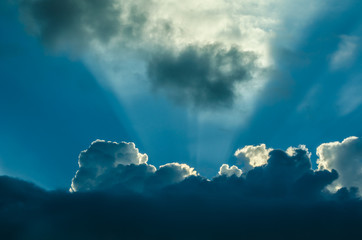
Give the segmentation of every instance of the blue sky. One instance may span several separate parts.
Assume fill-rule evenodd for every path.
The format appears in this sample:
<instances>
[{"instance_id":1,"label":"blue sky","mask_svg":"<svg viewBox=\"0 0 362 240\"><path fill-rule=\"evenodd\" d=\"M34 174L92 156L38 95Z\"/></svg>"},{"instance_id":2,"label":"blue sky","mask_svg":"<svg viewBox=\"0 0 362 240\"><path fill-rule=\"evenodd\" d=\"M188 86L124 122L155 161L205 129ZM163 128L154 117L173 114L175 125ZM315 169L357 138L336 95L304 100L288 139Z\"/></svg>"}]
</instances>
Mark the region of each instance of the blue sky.
<instances>
[{"instance_id":1,"label":"blue sky","mask_svg":"<svg viewBox=\"0 0 362 240\"><path fill-rule=\"evenodd\" d=\"M161 19L167 19L175 12L173 25L186 18L181 24L197 23L195 27L186 26L183 33L158 31L149 41L144 40L145 36L137 35L146 20L136 13L129 25L137 27L122 29L120 33L112 27L95 29L93 33L82 32L83 26L71 21L60 24L46 14L41 15L25 3L19 5L2 1L0 9L1 24L0 57L0 133L0 173L32 181L48 189L67 188L78 167L77 162L79 153L97 139L134 142L142 153L146 153L153 165L158 166L170 162L186 163L205 176L214 177L223 163L238 164L233 152L247 145L256 145L264 143L270 148L286 150L290 146L306 145L312 153L312 164L316 167L316 148L322 143L341 141L350 136L362 136L362 79L362 49L361 45L362 29L359 1L332 1L328 4L311 3L307 8L300 8L300 2L292 3L276 1L270 3L272 7L261 4L256 7L245 1L245 8L250 14L244 13L237 8L231 15L235 19L240 15L252 17L234 24L225 15L223 6L219 7L210 1L210 7L200 7L193 16L180 5L158 7L171 12ZM254 53L257 60L230 66L252 75L248 78L236 70L237 78L225 74L220 70L211 71L215 56L231 61L251 59ZM220 84L214 91L208 78L198 77L199 73L215 74L216 80L228 81L233 87ZM226 28L215 24L215 31L199 31L208 27L206 21L225 22ZM195 87L186 80L187 75L200 81ZM50 30L46 28L34 30L34 24L49 26ZM99 17L99 21L107 23L113 19ZM192 68L193 64L198 63L206 69ZM216 9L220 9L216 15L208 15ZM163 46L154 44L165 41ZM238 31L233 29L243 25ZM236 46L233 52L230 46ZM157 22L156 26L164 26ZM153 27L152 22L147 27Z\"/></svg>"},{"instance_id":2,"label":"blue sky","mask_svg":"<svg viewBox=\"0 0 362 240\"><path fill-rule=\"evenodd\" d=\"M15 6L9 5L4 0L1 4L1 55L1 152L1 173L26 178L49 188L64 187L69 185L69 181L77 167L77 156L82 148L86 148L94 139L101 138L116 140L120 138L131 140L126 129L114 111L111 102L113 96L107 96L107 92L99 85L94 77L81 62L62 56L54 56L44 49L38 41L27 34L19 20L18 12Z\"/></svg>"}]
</instances>

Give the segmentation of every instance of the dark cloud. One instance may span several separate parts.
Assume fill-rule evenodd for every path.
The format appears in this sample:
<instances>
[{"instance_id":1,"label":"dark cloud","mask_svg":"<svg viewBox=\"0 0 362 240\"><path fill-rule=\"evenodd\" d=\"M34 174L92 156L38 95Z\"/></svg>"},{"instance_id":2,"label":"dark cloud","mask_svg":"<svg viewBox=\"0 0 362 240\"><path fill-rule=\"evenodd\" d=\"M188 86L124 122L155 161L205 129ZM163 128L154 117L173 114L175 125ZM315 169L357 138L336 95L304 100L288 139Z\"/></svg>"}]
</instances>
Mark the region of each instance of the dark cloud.
<instances>
[{"instance_id":1,"label":"dark cloud","mask_svg":"<svg viewBox=\"0 0 362 240\"><path fill-rule=\"evenodd\" d=\"M46 191L30 183L4 176L0 178L0 236L4 239L55 239L222 239L235 238L258 239L326 239L355 238L361 237L360 227L362 223L362 203L358 196L358 188L342 188L334 194L325 188L339 177L336 171L321 170L315 171L311 169L310 154L305 147L291 148L286 152L279 150L271 150L266 164L256 167L241 175L241 171L235 166L222 165L218 176L210 180L200 176L191 168L184 164L172 163L156 168L147 163L147 154L140 154L133 143L117 143L97 140L79 156L79 170L73 180L72 188L73 192L61 191ZM147 189L139 190L141 185Z\"/></svg>"},{"instance_id":2,"label":"dark cloud","mask_svg":"<svg viewBox=\"0 0 362 240\"><path fill-rule=\"evenodd\" d=\"M137 4L131 4L127 1L124 3L114 0L106 0L102 1L96 0L77 0L79 1L65 0L61 1L55 0L19 0L21 15L24 22L31 32L40 38L43 42L47 46L57 50L69 50L73 55L75 51L82 50L90 44L95 42L100 42L106 44L116 36L120 36L125 39L137 38L141 34L143 26L147 18L146 14L135 5Z\"/></svg>"},{"instance_id":3,"label":"dark cloud","mask_svg":"<svg viewBox=\"0 0 362 240\"><path fill-rule=\"evenodd\" d=\"M237 93L236 85L245 82L252 78L252 74L257 68L255 63L256 57L255 53L241 51L235 47L228 48L220 44L212 44L204 46L191 45L177 53L170 51L162 51L158 54L155 54L148 64L148 73L154 88L163 91L169 96L173 98L176 102L190 104L197 107L217 108L220 107L230 107Z\"/></svg>"},{"instance_id":4,"label":"dark cloud","mask_svg":"<svg viewBox=\"0 0 362 240\"><path fill-rule=\"evenodd\" d=\"M220 177L210 182L197 177L192 177L160 193L148 197L131 193L120 195L101 192L90 192L70 193L61 191L53 192L47 192L25 182L5 177L0 177L0 199L11 199L11 201L0 201L0 234L3 239L55 239L209 239L222 239L235 238L258 239L334 239L360 237L360 226L362 222L362 202L353 197L353 193L345 189L337 196L328 200L299 202L284 198L277 201L261 198L250 200L241 197L240 191L244 180L234 177L230 178Z\"/></svg>"},{"instance_id":5,"label":"dark cloud","mask_svg":"<svg viewBox=\"0 0 362 240\"><path fill-rule=\"evenodd\" d=\"M229 168L224 165L220 168L219 175L210 181L198 176L191 176L178 184L167 187L165 192L177 195L181 193L186 193L190 195L197 193L203 196L214 198L220 195L227 197L235 198L239 201L248 201L267 202L271 201L304 202L326 201L333 198L334 194L325 189L326 187L338 178L338 174L335 170L329 171L315 171L311 169L310 155L306 149L297 148L292 155L280 150L274 150L270 152L270 156L268 160L268 164L254 168L243 174L239 178L236 173L240 173L235 166ZM341 191L350 192L346 189Z\"/></svg>"}]
</instances>

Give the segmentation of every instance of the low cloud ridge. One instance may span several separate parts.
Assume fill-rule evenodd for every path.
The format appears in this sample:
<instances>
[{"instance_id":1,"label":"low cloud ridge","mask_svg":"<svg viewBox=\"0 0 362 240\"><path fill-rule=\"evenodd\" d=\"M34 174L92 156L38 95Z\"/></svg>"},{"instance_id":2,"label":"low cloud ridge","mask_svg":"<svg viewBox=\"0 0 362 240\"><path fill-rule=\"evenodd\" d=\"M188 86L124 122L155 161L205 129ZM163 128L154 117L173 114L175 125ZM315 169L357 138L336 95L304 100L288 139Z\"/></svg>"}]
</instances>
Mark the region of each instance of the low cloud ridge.
<instances>
[{"instance_id":1,"label":"low cloud ridge","mask_svg":"<svg viewBox=\"0 0 362 240\"><path fill-rule=\"evenodd\" d=\"M0 235L5 239L153 239L214 239L242 237L249 239L333 239L361 237L360 226L362 222L362 204L356 187L347 188L343 187L334 193L325 188L338 179L339 175L336 170L321 169L315 170L311 169L310 153L306 147L291 148L287 151L271 150L266 164L242 172L237 166L222 165L217 176L210 180L201 176L192 168L186 164L170 163L157 168L149 164L147 155L140 153L133 143L119 143L97 140L79 155L79 168L73 180L71 192L61 190L55 191L46 191L28 182L4 176L0 177ZM359 138L350 138L340 143L332 143L320 147L319 156L327 156L322 148L346 144ZM344 148L341 154L345 154L348 148Z\"/></svg>"}]
</instances>

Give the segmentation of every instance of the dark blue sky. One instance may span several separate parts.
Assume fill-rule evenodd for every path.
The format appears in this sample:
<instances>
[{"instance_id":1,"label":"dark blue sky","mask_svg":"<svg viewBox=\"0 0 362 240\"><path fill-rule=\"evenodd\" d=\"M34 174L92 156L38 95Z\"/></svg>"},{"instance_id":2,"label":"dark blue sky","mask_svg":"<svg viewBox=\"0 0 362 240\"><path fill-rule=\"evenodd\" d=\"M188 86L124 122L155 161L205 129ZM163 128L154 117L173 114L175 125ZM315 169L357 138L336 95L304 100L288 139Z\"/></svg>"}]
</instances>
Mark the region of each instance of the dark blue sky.
<instances>
[{"instance_id":1,"label":"dark blue sky","mask_svg":"<svg viewBox=\"0 0 362 240\"><path fill-rule=\"evenodd\" d=\"M167 56L168 52L157 48L145 57L146 61L153 61L151 76L140 66L129 64L120 79L130 76L131 66L141 73L138 80L132 75L129 80L134 85L140 84L138 95L125 96L125 92L137 89L118 89L113 72L94 61L94 56L105 56L95 54L89 58L72 53L75 39L57 32L50 36L71 41L70 51L56 51L45 35L31 33L26 21L20 21L18 6L1 1L0 9L0 173L30 180L46 188L68 188L77 168L78 154L97 139L135 142L141 153L147 153L152 164L156 166L170 162L183 162L195 167L201 173L209 177L215 176L222 163L236 164L234 152L244 146L265 143L268 147L286 149L303 143L311 150L314 167L316 159L315 150L322 142L341 141L348 136L362 136L362 67L362 23L359 11L361 3L352 1L322 8L310 19L301 17L291 18L288 14L280 19L285 22L275 30L276 36L267 40L267 46L275 64L265 70L263 86L257 90L253 102L246 101L240 109L210 109L208 103L229 103L229 96L235 94L226 86L218 85L219 92L214 94L208 79L200 80L199 88L204 89L205 99L199 92L195 94L182 75L189 57L196 56L205 68L215 64L208 57L217 55L234 60L246 56L245 52L224 52L216 48L191 47L179 55L179 59ZM209 72L205 70L193 69L190 74L208 73L223 77L229 82L238 81L224 76L222 72ZM146 50L142 49L130 58L140 61ZM154 65L169 62L169 69ZM241 68L254 68L250 65L237 65ZM103 81L109 71L111 80ZM121 65L126 61L122 58L115 66ZM170 77L179 83L168 83ZM35 20L41 22L43 18L35 16ZM141 17L135 23L143 22ZM132 34L137 34L135 27ZM127 55L121 51L119 55Z\"/></svg>"}]
</instances>

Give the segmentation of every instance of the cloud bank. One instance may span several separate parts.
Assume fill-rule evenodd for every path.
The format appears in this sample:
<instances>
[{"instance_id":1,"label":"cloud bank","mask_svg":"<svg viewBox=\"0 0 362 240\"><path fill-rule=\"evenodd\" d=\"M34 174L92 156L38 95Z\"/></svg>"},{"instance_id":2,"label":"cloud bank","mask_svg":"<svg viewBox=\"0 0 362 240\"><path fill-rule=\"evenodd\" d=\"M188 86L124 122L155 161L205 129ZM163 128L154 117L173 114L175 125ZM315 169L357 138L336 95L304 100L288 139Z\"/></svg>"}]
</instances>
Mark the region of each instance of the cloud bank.
<instances>
[{"instance_id":1,"label":"cloud bank","mask_svg":"<svg viewBox=\"0 0 362 240\"><path fill-rule=\"evenodd\" d=\"M70 190L72 192L103 191L120 192L130 192L142 194L151 194L178 185L189 184L193 186L189 189L202 188L211 190L215 184L222 182L227 185L229 181L233 181L238 187L234 194L240 194L240 199L261 198L266 199L270 198L283 199L287 198L304 199L318 199L329 198L335 191L329 192L326 188L334 185L346 189L360 187L362 163L362 157L361 153L362 147L360 139L356 137L350 137L341 142L324 143L317 148L318 164L318 170L312 169L311 154L305 146L291 147L286 150L267 149L265 143L258 146L246 146L236 151L235 155L239 164L243 167L244 171L235 166L223 164L214 178L210 180L198 174L194 168L182 163L170 163L163 165L158 168L148 163L148 156L139 152L134 143L123 142L119 143L100 140L94 141L87 150L82 151L78 158L79 169L73 178Z\"/></svg>"},{"instance_id":2,"label":"cloud bank","mask_svg":"<svg viewBox=\"0 0 362 240\"><path fill-rule=\"evenodd\" d=\"M184 184L188 181L195 185L190 189L200 188L211 189L216 182L225 181L225 183L232 180L239 185L237 191L241 198L247 199L256 197L284 199L288 198L305 199L303 198L321 199L335 193L327 191L326 187L337 186L347 189L356 187L360 188L362 161L360 138L350 137L341 142L324 143L317 148L318 164L318 170L312 170L311 154L305 146L291 147L285 151L271 149L267 149L265 143L258 146L246 146L235 152L237 163L243 167L244 171L235 166L223 164L214 178L210 180L198 174L194 168L182 163L170 163L163 165L158 168L148 163L148 156L139 152L134 143L123 142L119 143L99 140L94 141L87 150L82 151L79 157L79 169L73 178L70 191L75 192L98 191L125 192L131 192L143 194L151 194L156 191L162 191L166 188L179 184Z\"/></svg>"},{"instance_id":3,"label":"cloud bank","mask_svg":"<svg viewBox=\"0 0 362 240\"><path fill-rule=\"evenodd\" d=\"M28 182L4 176L0 176L0 235L6 239L147 239L153 238L164 239L213 239L243 237L250 239L306 239L335 239L356 237L360 236L360 225L362 221L362 204L356 187L348 188L344 187L333 193L326 188L335 181L346 182L346 177L350 177L357 170L348 169L347 176L342 175L347 172L338 166L345 166L346 157L358 168L359 138L349 137L342 142L324 143L318 149L319 169L315 170L311 169L310 153L306 147L291 148L287 151L266 149L265 145L246 147L248 153L245 159L250 161L249 166L262 151L269 151L266 163L243 172L236 166L222 165L217 175L211 180L202 177L192 168L184 164L170 163L157 168L149 164L147 155L140 153L133 143L119 143L97 140L79 155L79 169L72 181L71 191L46 191ZM340 174L335 170L330 170L334 166L340 169Z\"/></svg>"}]
</instances>

